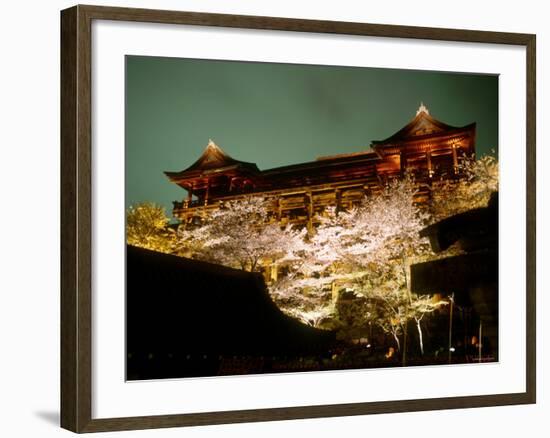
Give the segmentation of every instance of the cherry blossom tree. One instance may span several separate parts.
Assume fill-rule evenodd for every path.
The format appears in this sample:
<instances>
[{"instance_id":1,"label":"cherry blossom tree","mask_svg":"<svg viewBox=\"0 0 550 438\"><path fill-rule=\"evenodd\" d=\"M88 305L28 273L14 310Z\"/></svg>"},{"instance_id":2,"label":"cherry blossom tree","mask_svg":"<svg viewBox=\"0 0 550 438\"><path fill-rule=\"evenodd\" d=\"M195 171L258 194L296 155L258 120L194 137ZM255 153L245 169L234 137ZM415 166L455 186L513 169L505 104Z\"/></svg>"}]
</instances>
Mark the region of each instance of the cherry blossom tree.
<instances>
[{"instance_id":1,"label":"cherry blossom tree","mask_svg":"<svg viewBox=\"0 0 550 438\"><path fill-rule=\"evenodd\" d=\"M277 222L270 212L271 199L260 197L249 197L244 199L226 202L218 209L209 213L199 226L178 230L178 237L181 247L191 247L196 249L191 256L194 258L252 272L257 272L275 265L277 269L284 269L287 273L267 282L268 291L276 304L283 312L309 325L318 326L322 320L330 315L332 306L330 298L322 288L313 287L318 282L315 278L304 274L301 267L306 265L310 248L306 241L307 229L294 229L291 225L283 226Z\"/></svg>"},{"instance_id":2,"label":"cherry blossom tree","mask_svg":"<svg viewBox=\"0 0 550 438\"><path fill-rule=\"evenodd\" d=\"M415 196L418 190L412 178L408 177L390 182L381 192L364 198L363 202L347 211L338 212L330 211L328 219L323 221L312 240L315 246L320 248L319 259L328 263L337 259L340 271L344 271L351 279L359 272L367 271L371 264L385 264L392 260L401 259L405 265L408 259L425 253L428 249L427 240L419 238L419 232L428 222L428 214L415 204Z\"/></svg>"},{"instance_id":3,"label":"cherry blossom tree","mask_svg":"<svg viewBox=\"0 0 550 438\"><path fill-rule=\"evenodd\" d=\"M291 226L283 227L271 218L268 207L269 201L262 197L251 197L240 200L226 202L206 216L200 226L187 229L181 229L178 234L180 243L184 246L194 242L194 246L201 249L195 252L195 257L212 262L252 272L258 272L262 267L262 262L275 262L282 263L294 257L295 249L300 247L305 231L294 230Z\"/></svg>"},{"instance_id":4,"label":"cherry blossom tree","mask_svg":"<svg viewBox=\"0 0 550 438\"><path fill-rule=\"evenodd\" d=\"M406 363L407 328L410 321L414 321L418 334L419 349L423 356L424 349L422 321L426 315L430 314L440 307L449 304L445 301L435 300L433 296L411 293L407 286L404 272L400 264L394 261L387 264L378 266L366 275L361 278L358 289L367 302L369 313L369 322L379 327L382 331L391 335L395 342L397 350L401 351L403 362ZM399 338L403 337L403 346Z\"/></svg>"},{"instance_id":5,"label":"cherry blossom tree","mask_svg":"<svg viewBox=\"0 0 550 438\"><path fill-rule=\"evenodd\" d=\"M270 295L279 308L286 314L314 327L322 327L325 322L331 318L334 312L334 306L329 292L313 288L308 289L305 282L296 282L290 287L281 287L281 284L277 283L269 285Z\"/></svg>"},{"instance_id":6,"label":"cherry blossom tree","mask_svg":"<svg viewBox=\"0 0 550 438\"><path fill-rule=\"evenodd\" d=\"M298 262L291 265L291 273L274 289L274 294L294 307L294 312L302 311L305 318L309 311L327 318L337 318L336 324L350 333L356 332L360 325L376 324L386 332L391 333L399 347L399 335L406 330L406 322L411 318L412 298L408 291L407 275L410 261L426 255L429 249L427 240L419 238L419 233L428 220L428 215L415 204L416 186L411 177L391 182L378 194L368 197L348 211L338 211L329 207L320 218L320 224L300 247ZM356 299L378 307L375 312L366 310L364 314L351 319L343 316L345 307L340 306L340 312L336 312L334 290L340 288L348 288L355 292ZM417 313L428 307L416 306Z\"/></svg>"},{"instance_id":7,"label":"cherry blossom tree","mask_svg":"<svg viewBox=\"0 0 550 438\"><path fill-rule=\"evenodd\" d=\"M415 322L419 339L419 344L421 355L424 355L424 349L423 334L421 322L425 316L433 312L441 307L449 304L449 302L444 300L437 300L432 296L411 294L411 297L409 309L409 315Z\"/></svg>"},{"instance_id":8,"label":"cherry blossom tree","mask_svg":"<svg viewBox=\"0 0 550 438\"><path fill-rule=\"evenodd\" d=\"M460 159L460 163L459 167L463 177L457 181L442 181L434 184L432 190L432 199L431 203L432 215L432 220L435 222L444 218L476 208L486 207L488 203L492 193L497 192L499 187L499 162L494 156L486 155L476 160L474 156L464 156Z\"/></svg>"}]
</instances>

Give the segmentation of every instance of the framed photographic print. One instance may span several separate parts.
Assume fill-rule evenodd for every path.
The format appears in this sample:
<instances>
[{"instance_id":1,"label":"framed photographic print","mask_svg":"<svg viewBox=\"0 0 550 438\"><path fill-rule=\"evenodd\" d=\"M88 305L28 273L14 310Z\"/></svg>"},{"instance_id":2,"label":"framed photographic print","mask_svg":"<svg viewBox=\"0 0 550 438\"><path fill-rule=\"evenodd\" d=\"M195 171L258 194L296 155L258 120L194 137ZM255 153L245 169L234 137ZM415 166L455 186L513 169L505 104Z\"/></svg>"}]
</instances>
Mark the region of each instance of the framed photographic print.
<instances>
[{"instance_id":1,"label":"framed photographic print","mask_svg":"<svg viewBox=\"0 0 550 438\"><path fill-rule=\"evenodd\" d=\"M535 35L90 6L76 6L61 12L62 283L61 294L61 426L76 432L119 430L535 403Z\"/></svg>"}]
</instances>

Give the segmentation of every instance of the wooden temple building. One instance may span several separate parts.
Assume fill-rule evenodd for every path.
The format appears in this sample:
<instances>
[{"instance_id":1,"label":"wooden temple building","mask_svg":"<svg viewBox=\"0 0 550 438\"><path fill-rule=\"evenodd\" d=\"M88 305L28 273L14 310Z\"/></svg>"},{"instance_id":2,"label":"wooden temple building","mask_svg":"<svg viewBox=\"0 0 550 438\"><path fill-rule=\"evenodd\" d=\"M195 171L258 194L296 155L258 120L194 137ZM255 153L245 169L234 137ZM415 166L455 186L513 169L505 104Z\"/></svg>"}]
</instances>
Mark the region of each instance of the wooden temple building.
<instances>
[{"instance_id":1,"label":"wooden temple building","mask_svg":"<svg viewBox=\"0 0 550 438\"><path fill-rule=\"evenodd\" d=\"M187 169L177 172L164 172L171 181L187 191L185 199L174 202L173 215L183 223L192 223L195 218L203 216L223 202L255 195L266 196L273 200L273 214L281 223L302 223L311 226L316 215L329 205L345 209L360 201L364 196L377 191L393 178L399 178L407 172L412 173L420 186L419 201L428 201L431 182L456 178L460 176L459 159L463 154L471 155L475 153L476 123L460 127L450 126L432 117L426 107L421 104L414 118L400 130L384 140L372 141L369 150L318 158L314 161L264 170L260 170L256 164L237 160L231 157L211 140L200 158Z\"/></svg>"}]
</instances>

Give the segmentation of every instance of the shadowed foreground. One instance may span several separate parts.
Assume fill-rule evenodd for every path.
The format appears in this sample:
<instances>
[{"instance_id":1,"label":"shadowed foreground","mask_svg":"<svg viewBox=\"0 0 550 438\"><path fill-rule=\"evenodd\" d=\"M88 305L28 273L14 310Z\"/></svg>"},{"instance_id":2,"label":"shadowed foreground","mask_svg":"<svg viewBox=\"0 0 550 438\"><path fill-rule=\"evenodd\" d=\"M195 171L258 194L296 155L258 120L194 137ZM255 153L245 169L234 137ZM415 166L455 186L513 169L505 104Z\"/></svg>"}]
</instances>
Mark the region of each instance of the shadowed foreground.
<instances>
[{"instance_id":1,"label":"shadowed foreground","mask_svg":"<svg viewBox=\"0 0 550 438\"><path fill-rule=\"evenodd\" d=\"M127 379L131 380L252 373L262 372L270 361L282 357L286 360L299 360L303 356L326 355L334 341L334 333L309 327L283 314L272 301L260 275L138 248L127 246L127 259L126 323L127 331ZM271 373L278 371L272 366L267 366Z\"/></svg>"},{"instance_id":2,"label":"shadowed foreground","mask_svg":"<svg viewBox=\"0 0 550 438\"><path fill-rule=\"evenodd\" d=\"M498 300L499 296L498 281L499 268L498 249L498 192L493 192L487 207L474 209L447 218L424 229L420 234L429 238L433 251L439 253L446 250L452 245L458 244L463 254L417 264L411 266L411 288L414 293L437 292L454 296L454 302L463 308L472 308L479 317L479 338L483 334L484 353L489 355L493 361L498 360Z\"/></svg>"}]
</instances>

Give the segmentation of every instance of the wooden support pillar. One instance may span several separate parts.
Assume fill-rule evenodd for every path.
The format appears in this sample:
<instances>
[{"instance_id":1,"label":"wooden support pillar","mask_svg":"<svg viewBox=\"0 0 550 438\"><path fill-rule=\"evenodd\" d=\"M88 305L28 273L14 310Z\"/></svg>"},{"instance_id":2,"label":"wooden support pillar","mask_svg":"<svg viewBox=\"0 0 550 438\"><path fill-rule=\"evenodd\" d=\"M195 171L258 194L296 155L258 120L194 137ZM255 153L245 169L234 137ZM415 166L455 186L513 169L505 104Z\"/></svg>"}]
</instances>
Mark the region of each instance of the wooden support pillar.
<instances>
[{"instance_id":1,"label":"wooden support pillar","mask_svg":"<svg viewBox=\"0 0 550 438\"><path fill-rule=\"evenodd\" d=\"M428 174L429 178L432 178L434 174L431 158L431 152L429 149L426 154L427 166Z\"/></svg>"},{"instance_id":2,"label":"wooden support pillar","mask_svg":"<svg viewBox=\"0 0 550 438\"><path fill-rule=\"evenodd\" d=\"M262 271L263 278L266 284L269 284L271 279L271 269L270 265L264 265L264 269Z\"/></svg>"},{"instance_id":3,"label":"wooden support pillar","mask_svg":"<svg viewBox=\"0 0 550 438\"><path fill-rule=\"evenodd\" d=\"M313 200L312 193L309 191L304 194L304 208L306 213L307 221L306 228L307 226L308 233L312 233L313 229Z\"/></svg>"},{"instance_id":4,"label":"wooden support pillar","mask_svg":"<svg viewBox=\"0 0 550 438\"><path fill-rule=\"evenodd\" d=\"M400 165L400 171L401 175L404 175L406 170L405 162L405 158L402 151L401 153L400 151L399 155Z\"/></svg>"},{"instance_id":5,"label":"wooden support pillar","mask_svg":"<svg viewBox=\"0 0 550 438\"><path fill-rule=\"evenodd\" d=\"M338 285L336 281L334 279L331 284L331 295L332 303L336 303L338 300Z\"/></svg>"},{"instance_id":6,"label":"wooden support pillar","mask_svg":"<svg viewBox=\"0 0 550 438\"><path fill-rule=\"evenodd\" d=\"M187 199L185 202L185 208L186 208L190 207L192 202L193 188L194 186L192 185L188 190L188 194Z\"/></svg>"},{"instance_id":7,"label":"wooden support pillar","mask_svg":"<svg viewBox=\"0 0 550 438\"><path fill-rule=\"evenodd\" d=\"M273 263L271 266L271 270L270 279L271 281L276 282L278 278L278 267L277 263Z\"/></svg>"},{"instance_id":8,"label":"wooden support pillar","mask_svg":"<svg viewBox=\"0 0 550 438\"><path fill-rule=\"evenodd\" d=\"M369 197L370 196L372 192L371 191L371 187L367 184L366 183L363 187L364 196L367 197Z\"/></svg>"},{"instance_id":9,"label":"wooden support pillar","mask_svg":"<svg viewBox=\"0 0 550 438\"><path fill-rule=\"evenodd\" d=\"M341 190L339 189L335 189L335 210L337 214L341 209Z\"/></svg>"},{"instance_id":10,"label":"wooden support pillar","mask_svg":"<svg viewBox=\"0 0 550 438\"><path fill-rule=\"evenodd\" d=\"M456 145L453 145L452 148L453 166L454 173L455 175L458 174L459 167L458 166L457 148Z\"/></svg>"},{"instance_id":11,"label":"wooden support pillar","mask_svg":"<svg viewBox=\"0 0 550 438\"><path fill-rule=\"evenodd\" d=\"M279 197L277 199L277 220L280 222L282 218L282 199L283 198Z\"/></svg>"},{"instance_id":12,"label":"wooden support pillar","mask_svg":"<svg viewBox=\"0 0 550 438\"><path fill-rule=\"evenodd\" d=\"M205 206L208 205L209 196L210 186L210 179L207 179L206 191L205 193L204 204Z\"/></svg>"}]
</instances>

